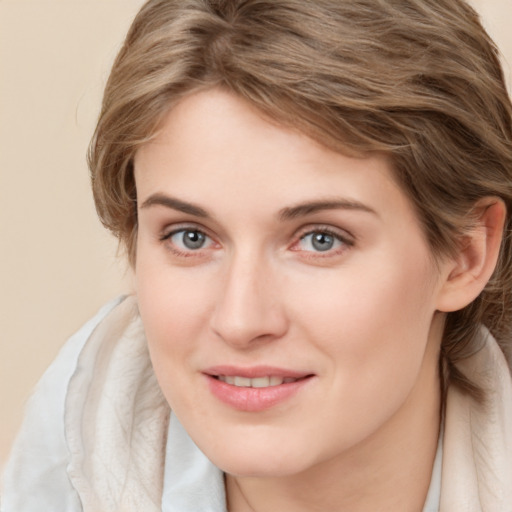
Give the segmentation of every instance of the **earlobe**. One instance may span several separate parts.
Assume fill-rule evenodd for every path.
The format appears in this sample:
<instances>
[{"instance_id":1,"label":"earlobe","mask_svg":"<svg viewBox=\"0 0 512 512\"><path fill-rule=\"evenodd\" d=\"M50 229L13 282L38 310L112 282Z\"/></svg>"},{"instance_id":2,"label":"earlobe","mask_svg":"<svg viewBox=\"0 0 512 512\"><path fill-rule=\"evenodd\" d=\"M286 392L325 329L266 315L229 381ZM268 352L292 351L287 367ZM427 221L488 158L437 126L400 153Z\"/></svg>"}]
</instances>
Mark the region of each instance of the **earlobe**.
<instances>
[{"instance_id":1,"label":"earlobe","mask_svg":"<svg viewBox=\"0 0 512 512\"><path fill-rule=\"evenodd\" d=\"M472 302L482 291L491 277L496 265L503 235L503 231L506 214L506 206L500 198L488 197L479 201L475 206L475 210L478 214L476 221L468 233L464 235L463 241L457 255L446 262L445 271L446 276L438 297L437 310L445 312L460 310Z\"/></svg>"}]
</instances>

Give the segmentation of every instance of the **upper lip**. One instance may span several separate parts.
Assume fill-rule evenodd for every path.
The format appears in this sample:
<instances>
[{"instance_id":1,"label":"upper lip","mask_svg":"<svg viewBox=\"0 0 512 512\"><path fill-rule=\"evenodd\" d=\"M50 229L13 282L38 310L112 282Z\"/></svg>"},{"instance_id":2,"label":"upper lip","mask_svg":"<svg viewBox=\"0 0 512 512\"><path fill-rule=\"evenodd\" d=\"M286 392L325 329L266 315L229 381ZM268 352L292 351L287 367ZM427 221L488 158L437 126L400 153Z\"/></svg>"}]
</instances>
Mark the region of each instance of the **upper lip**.
<instances>
[{"instance_id":1,"label":"upper lip","mask_svg":"<svg viewBox=\"0 0 512 512\"><path fill-rule=\"evenodd\" d=\"M217 365L203 370L203 373L215 377L220 376L237 376L249 378L256 378L270 376L276 376L286 378L292 378L299 379L311 375L311 372L294 370L272 366L263 366L263 365L247 367L241 367L229 365Z\"/></svg>"}]
</instances>

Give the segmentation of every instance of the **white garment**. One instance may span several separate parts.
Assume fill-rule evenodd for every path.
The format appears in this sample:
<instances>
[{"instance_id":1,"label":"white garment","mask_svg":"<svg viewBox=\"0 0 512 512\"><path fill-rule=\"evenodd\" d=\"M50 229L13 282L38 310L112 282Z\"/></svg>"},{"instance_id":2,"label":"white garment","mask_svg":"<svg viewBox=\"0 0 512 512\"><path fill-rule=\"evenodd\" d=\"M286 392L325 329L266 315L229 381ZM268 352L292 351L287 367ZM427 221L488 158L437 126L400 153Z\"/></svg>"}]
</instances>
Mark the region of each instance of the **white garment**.
<instances>
[{"instance_id":1,"label":"white garment","mask_svg":"<svg viewBox=\"0 0 512 512\"><path fill-rule=\"evenodd\" d=\"M112 302L70 339L41 380L28 406L27 414L6 470L2 512L93 512L102 511L225 512L224 475L197 448L174 416L169 417L169 409L158 387L149 361L143 330L134 299ZM438 450L431 487L424 512L512 512L512 389L509 372L500 350L490 336L483 332L489 338L484 349L465 363L462 369L478 382L491 387L489 406L484 410L471 399L454 390L449 391L447 407L441 477L441 450Z\"/></svg>"},{"instance_id":2,"label":"white garment","mask_svg":"<svg viewBox=\"0 0 512 512\"><path fill-rule=\"evenodd\" d=\"M226 512L226 504L223 472L215 466L208 459L193 442L175 415L171 413L166 451L166 460L164 482L164 489L162 497L162 512Z\"/></svg>"},{"instance_id":3,"label":"white garment","mask_svg":"<svg viewBox=\"0 0 512 512\"><path fill-rule=\"evenodd\" d=\"M76 368L79 355L92 332L101 321L122 299L117 299L106 305L76 333L66 343L38 383L27 405L24 420L11 453L10 459L4 473L1 512L36 512L40 511L65 512L82 511L77 492L71 486L66 470L69 458L64 432L64 418L65 400L69 381Z\"/></svg>"}]
</instances>

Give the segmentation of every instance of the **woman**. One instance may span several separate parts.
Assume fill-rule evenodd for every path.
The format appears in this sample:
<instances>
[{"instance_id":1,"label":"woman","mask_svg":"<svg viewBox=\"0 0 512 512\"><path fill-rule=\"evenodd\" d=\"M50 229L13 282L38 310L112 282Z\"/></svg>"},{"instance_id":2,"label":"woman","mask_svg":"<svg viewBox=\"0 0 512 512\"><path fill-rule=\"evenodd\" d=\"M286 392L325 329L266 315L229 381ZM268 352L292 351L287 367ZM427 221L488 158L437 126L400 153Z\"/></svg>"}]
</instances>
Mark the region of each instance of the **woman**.
<instances>
[{"instance_id":1,"label":"woman","mask_svg":"<svg viewBox=\"0 0 512 512\"><path fill-rule=\"evenodd\" d=\"M511 334L511 281L512 141L511 108L495 49L471 8L461 0L181 1L151 0L141 9L113 66L89 159L97 208L103 222L125 246L136 277L136 295L108 305L69 342L39 385L7 471L4 510L109 510L220 511L300 510L507 511L512 504L512 389L507 359Z\"/></svg>"}]
</instances>

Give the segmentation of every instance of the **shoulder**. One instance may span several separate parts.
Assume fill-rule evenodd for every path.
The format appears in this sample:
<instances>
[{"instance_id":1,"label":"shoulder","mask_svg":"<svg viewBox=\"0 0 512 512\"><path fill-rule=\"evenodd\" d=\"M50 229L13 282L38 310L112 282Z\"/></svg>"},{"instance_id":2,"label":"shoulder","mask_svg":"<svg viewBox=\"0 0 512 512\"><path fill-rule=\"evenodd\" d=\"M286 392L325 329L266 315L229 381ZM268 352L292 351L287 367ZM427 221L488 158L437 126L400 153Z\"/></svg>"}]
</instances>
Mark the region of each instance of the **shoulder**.
<instances>
[{"instance_id":1,"label":"shoulder","mask_svg":"<svg viewBox=\"0 0 512 512\"><path fill-rule=\"evenodd\" d=\"M499 345L486 328L482 327L480 331L482 342L482 348L471 356L457 363L458 369L485 392L484 400L478 401L453 386L448 389L445 417L441 510L475 510L474 504L479 503L482 510L508 510L512 499L512 383L509 366Z\"/></svg>"},{"instance_id":2,"label":"shoulder","mask_svg":"<svg viewBox=\"0 0 512 512\"><path fill-rule=\"evenodd\" d=\"M108 303L90 320L68 340L38 383L27 405L23 423L12 449L10 459L5 469L2 502L2 510L15 510L19 512L38 510L67 511L81 510L78 498L68 480L66 469L69 459L64 430L64 419L66 395L70 380L76 369L80 355L91 334L107 315L123 301L123 296Z\"/></svg>"}]
</instances>

